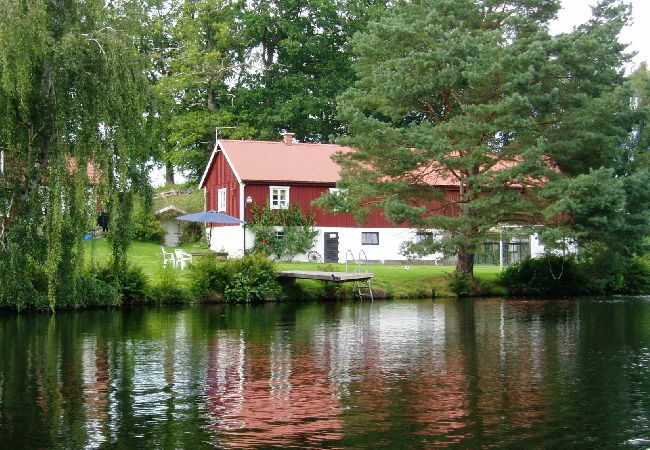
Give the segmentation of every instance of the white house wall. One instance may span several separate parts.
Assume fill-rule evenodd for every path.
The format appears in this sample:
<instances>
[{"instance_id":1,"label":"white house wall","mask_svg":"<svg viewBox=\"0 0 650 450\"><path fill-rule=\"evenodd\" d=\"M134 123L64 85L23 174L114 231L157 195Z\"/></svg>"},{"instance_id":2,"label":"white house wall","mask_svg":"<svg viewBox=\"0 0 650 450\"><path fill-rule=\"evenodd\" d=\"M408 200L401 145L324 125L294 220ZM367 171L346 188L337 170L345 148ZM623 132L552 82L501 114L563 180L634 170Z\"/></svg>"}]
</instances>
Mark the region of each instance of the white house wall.
<instances>
[{"instance_id":1,"label":"white house wall","mask_svg":"<svg viewBox=\"0 0 650 450\"><path fill-rule=\"evenodd\" d=\"M392 261L407 261L406 257L400 253L401 244L406 241L414 241L416 230L404 228L350 228L328 227L315 227L319 232L316 243L313 249L324 256L324 239L325 233L337 232L339 236L339 262L345 262L348 249L356 260L359 256L362 250L365 254L366 258L371 261L387 262ZM378 232L379 240L379 245L362 245L362 233L367 232ZM442 259L442 254L433 254L418 259L425 261L433 261Z\"/></svg>"},{"instance_id":2,"label":"white house wall","mask_svg":"<svg viewBox=\"0 0 650 450\"><path fill-rule=\"evenodd\" d=\"M243 233L243 227L236 225L229 226L213 227L212 230L210 244L210 249L217 252L225 251L232 257L239 257L243 255L243 248L244 244ZM253 244L254 240L253 234L246 228L246 248L251 248ZM209 228L206 228L206 233L209 233Z\"/></svg>"},{"instance_id":3,"label":"white house wall","mask_svg":"<svg viewBox=\"0 0 650 450\"><path fill-rule=\"evenodd\" d=\"M408 259L399 253L401 244L406 241L411 241L415 239L416 230L403 228L355 228L333 227L315 227L318 233L315 243L311 250L316 251L324 258L324 239L325 233L337 232L339 236L339 263L345 263L348 249L354 258L358 258L362 250L369 261L378 261L382 263L387 263L400 261L404 263ZM213 227L210 248L215 251L225 251L232 257L239 257L243 255L244 242L242 226ZM544 247L536 234L530 237L530 257L539 257L545 254ZM361 245L361 232L379 232L379 245ZM417 259L421 261L437 262L443 259L442 253L438 253ZM254 242L254 234L246 228L246 248L250 249ZM292 261L307 261L307 254L299 254L294 257ZM210 229L206 229L207 234Z\"/></svg>"},{"instance_id":4,"label":"white house wall","mask_svg":"<svg viewBox=\"0 0 650 450\"><path fill-rule=\"evenodd\" d=\"M399 253L401 244L406 241L415 240L416 229L396 228L354 228L332 227L314 227L319 232L312 250L318 252L322 257L324 253L324 234L335 232L339 234L339 262L345 262L347 251L351 252L354 258L358 258L361 251L365 252L367 259L373 261L387 262L392 261L406 261L406 257ZM226 251L230 256L238 257L242 255L244 242L243 233L243 227L238 226L213 227L210 248L215 251ZM361 239L362 232L379 232L379 245L361 245ZM254 235L246 228L246 248L251 248L254 242ZM442 254L434 254L419 259L426 261L435 261L442 259ZM293 258L294 261L307 261L307 254L301 254Z\"/></svg>"}]
</instances>

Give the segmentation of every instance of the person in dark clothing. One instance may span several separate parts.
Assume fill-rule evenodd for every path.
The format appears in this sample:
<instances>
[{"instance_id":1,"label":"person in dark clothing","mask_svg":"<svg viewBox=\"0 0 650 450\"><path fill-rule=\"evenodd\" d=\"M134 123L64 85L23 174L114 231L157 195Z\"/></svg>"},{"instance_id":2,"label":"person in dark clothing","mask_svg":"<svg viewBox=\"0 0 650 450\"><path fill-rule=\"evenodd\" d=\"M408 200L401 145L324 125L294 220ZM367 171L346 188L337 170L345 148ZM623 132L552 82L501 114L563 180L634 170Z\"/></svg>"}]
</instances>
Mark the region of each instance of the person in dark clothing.
<instances>
[{"instance_id":1,"label":"person in dark clothing","mask_svg":"<svg viewBox=\"0 0 650 450\"><path fill-rule=\"evenodd\" d=\"M104 232L104 233L108 231L108 222L109 224L108 216L105 212L101 212L98 217L97 222L98 225L102 228L102 232Z\"/></svg>"}]
</instances>

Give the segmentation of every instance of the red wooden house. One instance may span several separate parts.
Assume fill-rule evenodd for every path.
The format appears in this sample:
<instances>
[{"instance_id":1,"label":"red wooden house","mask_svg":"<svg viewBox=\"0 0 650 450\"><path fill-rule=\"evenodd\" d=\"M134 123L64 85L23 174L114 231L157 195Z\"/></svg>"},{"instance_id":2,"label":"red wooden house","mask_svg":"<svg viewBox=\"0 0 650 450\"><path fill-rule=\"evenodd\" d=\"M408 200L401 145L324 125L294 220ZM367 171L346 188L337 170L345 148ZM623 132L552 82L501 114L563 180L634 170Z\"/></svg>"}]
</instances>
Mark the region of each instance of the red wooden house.
<instances>
[{"instance_id":1,"label":"red wooden house","mask_svg":"<svg viewBox=\"0 0 650 450\"><path fill-rule=\"evenodd\" d=\"M311 144L294 142L293 133L285 133L283 142L264 141L218 140L212 153L199 185L205 191L205 209L219 211L244 220L250 220L253 205L264 206L267 202L272 209L281 209L297 203L303 211L311 210L318 236L312 249L320 254L326 262L343 262L350 257L357 258L363 250L368 260L385 262L401 262L407 259L400 251L402 243L430 237L434 230L417 230L406 225L399 226L389 222L380 211L372 212L363 225L358 225L351 214L329 212L312 206L312 202L328 191L336 188L340 167L331 158L336 152L349 152L355 149L331 144ZM251 247L254 236L241 225L216 226L212 231L210 248L236 255L242 254L245 241ZM531 255L538 255L543 249L535 236L496 241L501 264ZM440 186L448 200L458 199L459 191L455 181L431 171L421 176L428 183ZM457 213L453 207L431 204L430 210L437 210L439 214L452 215ZM436 262L443 258L443 254L435 254L420 259ZM298 255L297 260L306 260L307 255ZM524 255L521 250L522 241L527 248Z\"/></svg>"},{"instance_id":2,"label":"red wooden house","mask_svg":"<svg viewBox=\"0 0 650 450\"><path fill-rule=\"evenodd\" d=\"M356 224L351 214L340 214L328 212L312 206L312 202L329 190L336 188L340 168L331 158L334 153L352 151L351 148L330 144L310 144L294 142L292 133L286 133L282 142L258 141L218 140L198 187L205 189L205 210L216 210L244 220L250 220L252 206L268 203L272 209L284 208L291 204L297 204L305 211L311 210L314 216L315 227L319 234L313 249L325 257L328 262L345 261L349 251L356 259L362 249L369 260L390 261L399 261L407 259L400 253L400 245L405 241L419 238L417 230L405 226L399 227L387 221L380 211L373 212L363 226ZM212 232L211 249L219 251L223 250L231 254L242 254L244 238L242 226L215 226ZM251 245L254 236L247 234L246 241ZM439 254L424 259L437 260L443 256ZM305 259L307 255L299 255L298 259Z\"/></svg>"}]
</instances>

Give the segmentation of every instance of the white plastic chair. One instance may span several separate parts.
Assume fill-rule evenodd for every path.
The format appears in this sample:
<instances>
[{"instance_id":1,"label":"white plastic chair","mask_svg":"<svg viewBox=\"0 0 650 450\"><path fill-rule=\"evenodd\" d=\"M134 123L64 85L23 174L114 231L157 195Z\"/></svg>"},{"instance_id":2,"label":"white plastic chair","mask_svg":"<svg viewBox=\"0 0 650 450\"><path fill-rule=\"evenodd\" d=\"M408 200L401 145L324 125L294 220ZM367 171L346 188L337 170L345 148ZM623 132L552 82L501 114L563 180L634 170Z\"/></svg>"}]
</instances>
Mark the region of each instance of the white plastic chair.
<instances>
[{"instance_id":1,"label":"white plastic chair","mask_svg":"<svg viewBox=\"0 0 650 450\"><path fill-rule=\"evenodd\" d=\"M175 252L176 262L177 266L180 265L181 270L185 269L187 262L191 263L193 262L191 253L184 252L184 251L180 249L176 249Z\"/></svg>"},{"instance_id":2,"label":"white plastic chair","mask_svg":"<svg viewBox=\"0 0 650 450\"><path fill-rule=\"evenodd\" d=\"M163 246L161 246L161 249L163 257L163 267L166 268L167 263L172 263L172 267L175 268L177 267L177 262L175 256L173 252L167 252Z\"/></svg>"}]
</instances>

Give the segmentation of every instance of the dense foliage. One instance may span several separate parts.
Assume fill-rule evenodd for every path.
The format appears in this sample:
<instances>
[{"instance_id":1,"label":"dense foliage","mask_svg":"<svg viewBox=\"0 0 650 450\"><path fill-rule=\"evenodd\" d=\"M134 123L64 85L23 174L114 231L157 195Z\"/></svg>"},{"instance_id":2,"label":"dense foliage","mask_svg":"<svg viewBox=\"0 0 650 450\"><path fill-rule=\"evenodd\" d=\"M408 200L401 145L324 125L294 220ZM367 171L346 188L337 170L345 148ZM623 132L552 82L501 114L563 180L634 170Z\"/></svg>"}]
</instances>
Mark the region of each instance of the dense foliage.
<instances>
[{"instance_id":1,"label":"dense foliage","mask_svg":"<svg viewBox=\"0 0 650 450\"><path fill-rule=\"evenodd\" d=\"M135 191L147 191L146 161L149 157L148 140L148 85L145 73L145 62L135 48L129 34L122 29L125 1L116 5L99 0L80 2L54 2L43 0L24 2L0 0L0 149L4 152L5 170L0 177L0 305L20 309L48 305L50 309L74 303L87 284L81 277L83 269L82 235L94 226L97 210L107 211L109 219L109 238L112 242L113 270L119 279L126 269L126 252L132 236L131 213Z\"/></svg>"},{"instance_id":2,"label":"dense foliage","mask_svg":"<svg viewBox=\"0 0 650 450\"><path fill-rule=\"evenodd\" d=\"M113 263L96 268L91 272L97 280L116 287L121 297L121 304L132 304L145 302L148 297L149 279L140 267L131 264L127 264L122 272L115 272Z\"/></svg>"},{"instance_id":3,"label":"dense foliage","mask_svg":"<svg viewBox=\"0 0 650 450\"><path fill-rule=\"evenodd\" d=\"M512 295L545 296L597 295L610 294L645 295L650 294L650 264L640 258L622 258L615 255L602 255L578 261L572 256L548 255L542 258L532 258L506 268L500 275L500 280Z\"/></svg>"},{"instance_id":4,"label":"dense foliage","mask_svg":"<svg viewBox=\"0 0 650 450\"><path fill-rule=\"evenodd\" d=\"M352 39L358 82L339 99L339 112L349 134L340 140L360 150L337 156L343 167L340 187L347 189L346 206L361 221L373 209L382 208L386 217L396 224L408 223L427 229L443 229L442 239L425 240L420 249L423 254L441 250L458 256L457 271L472 274L475 249L498 224L536 225L549 247L569 236L575 242L603 241L611 246L639 242L648 229L650 205L649 191L641 187L650 183L650 175L627 144L641 116L630 101L633 93L621 70L628 57L616 37L628 18L628 9L617 2L606 0L595 6L592 19L569 33L552 36L548 28L560 8L559 0L529 1L427 0L397 3L388 14ZM321 202L325 206L341 208L340 202L330 196Z\"/></svg>"},{"instance_id":5,"label":"dense foliage","mask_svg":"<svg viewBox=\"0 0 650 450\"><path fill-rule=\"evenodd\" d=\"M152 211L141 205L136 205L133 217L133 238L140 241L163 242L165 232L161 226L160 220L154 215Z\"/></svg>"},{"instance_id":6,"label":"dense foliage","mask_svg":"<svg viewBox=\"0 0 650 450\"><path fill-rule=\"evenodd\" d=\"M444 231L439 239L426 239L412 249L422 254L441 250L458 255L458 274L451 281L457 294L476 291L471 277L476 246L500 224L523 224L540 233L547 244L581 249L581 264L592 272L590 292L645 292L642 255L650 221L650 140L647 127L650 114L650 75L645 65L625 79L622 68L629 57L616 37L630 16L627 7L613 0L602 0L594 9L593 18L569 33L552 36L548 30L559 9L559 0L430 0L390 3L383 0L335 0L225 2L220 0L0 1L0 145L5 165L0 177L0 307L50 309L140 301L155 291L164 303L184 294L171 288L176 282L170 273L149 293L144 278L128 265L126 253L133 238L158 240L162 233L152 214L147 172L152 157L166 164L170 182L175 167L201 174L215 139L215 126L224 137L275 139L282 128L292 130L301 141L324 142L337 134L360 151L339 156L344 194L323 199L322 205L354 211L360 219L377 207L393 222ZM278 212L257 208L251 228L257 234L254 250L288 259L311 248L315 235L311 218L295 206ZM232 264L207 274L209 288L195 288L228 299L250 300L273 296L276 290L260 260L244 260L255 276ZM112 266L87 274L81 236L95 227L98 212L107 213ZM205 236L201 225L185 225L184 240ZM527 275L527 267L513 276L512 286L528 286ZM187 195L189 204L203 206L202 192Z\"/></svg>"},{"instance_id":7,"label":"dense foliage","mask_svg":"<svg viewBox=\"0 0 650 450\"><path fill-rule=\"evenodd\" d=\"M270 210L268 203L261 207L253 205L249 227L255 236L253 251L262 254L273 255L277 258L290 260L298 254L305 253L312 248L318 233L313 227L313 217L310 212L304 214L300 206L295 204L286 209Z\"/></svg>"},{"instance_id":8,"label":"dense foliage","mask_svg":"<svg viewBox=\"0 0 650 450\"><path fill-rule=\"evenodd\" d=\"M156 88L159 112L162 122L160 129L161 159L167 164L168 174L175 167L188 170L194 178L201 174L215 140L215 127L221 127L220 136L234 139L245 138L279 139L279 134L284 128L295 132L298 139L313 142L325 142L345 128L336 115L336 97L351 85L354 78L349 41L353 33L364 29L369 20L379 17L385 6L385 0L358 1L310 0L299 2L288 0L256 0L248 2L225 2L221 0L182 0L167 2L167 9L161 0L148 0L142 15L143 28L142 35L147 43L143 48L157 68L151 79Z\"/></svg>"},{"instance_id":9,"label":"dense foliage","mask_svg":"<svg viewBox=\"0 0 650 450\"><path fill-rule=\"evenodd\" d=\"M222 262L210 257L203 257L192 266L190 274L190 283L195 296L201 300L224 300L230 302L250 302L270 300L278 297L281 291L280 286L277 281L274 263L270 261L263 256L252 254L239 259L230 260Z\"/></svg>"},{"instance_id":10,"label":"dense foliage","mask_svg":"<svg viewBox=\"0 0 650 450\"><path fill-rule=\"evenodd\" d=\"M149 289L149 298L154 302L161 304L166 304L185 303L191 300L191 291L181 283L178 270L171 267L166 268L162 268L158 275L156 283L151 285Z\"/></svg>"}]
</instances>

